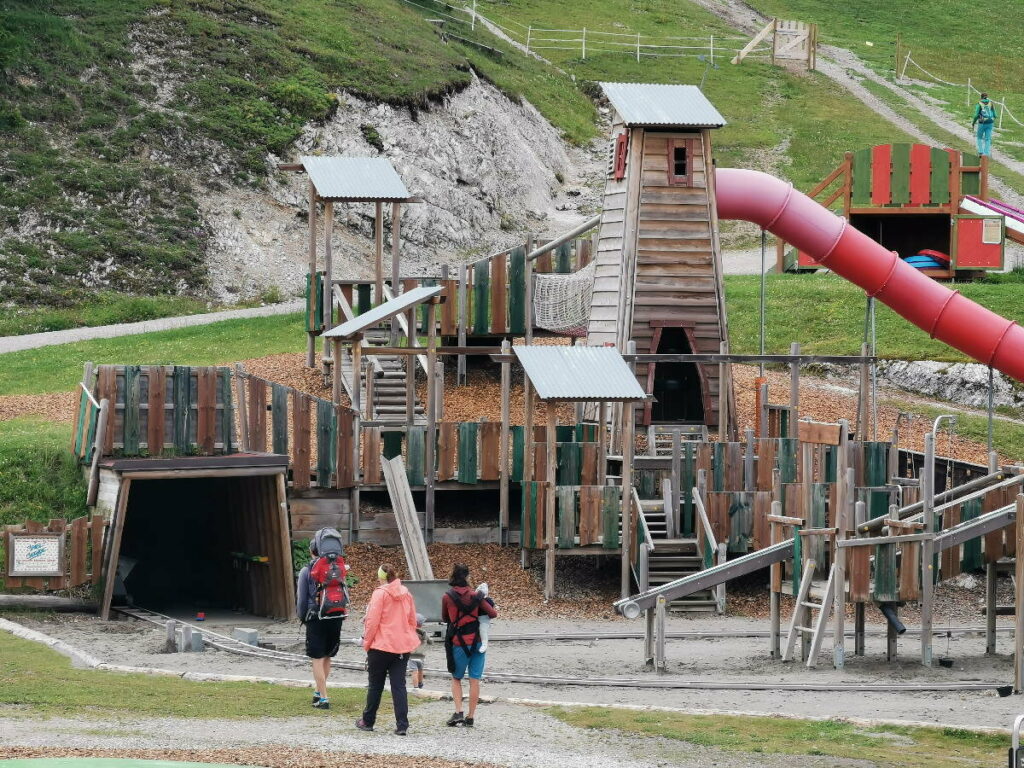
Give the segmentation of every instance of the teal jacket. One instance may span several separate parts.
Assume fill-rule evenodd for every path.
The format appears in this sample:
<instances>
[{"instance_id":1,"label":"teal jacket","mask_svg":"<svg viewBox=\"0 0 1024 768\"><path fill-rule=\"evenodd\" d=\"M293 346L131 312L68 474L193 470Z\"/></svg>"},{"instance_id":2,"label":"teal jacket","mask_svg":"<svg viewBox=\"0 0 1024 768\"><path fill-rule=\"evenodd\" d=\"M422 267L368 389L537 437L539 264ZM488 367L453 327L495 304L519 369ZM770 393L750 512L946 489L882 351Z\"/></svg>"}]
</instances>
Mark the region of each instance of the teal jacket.
<instances>
[{"instance_id":1,"label":"teal jacket","mask_svg":"<svg viewBox=\"0 0 1024 768\"><path fill-rule=\"evenodd\" d=\"M972 121L972 126L979 122L986 124L994 123L997 118L997 113L993 103L991 101L986 105L980 102L976 105Z\"/></svg>"}]
</instances>

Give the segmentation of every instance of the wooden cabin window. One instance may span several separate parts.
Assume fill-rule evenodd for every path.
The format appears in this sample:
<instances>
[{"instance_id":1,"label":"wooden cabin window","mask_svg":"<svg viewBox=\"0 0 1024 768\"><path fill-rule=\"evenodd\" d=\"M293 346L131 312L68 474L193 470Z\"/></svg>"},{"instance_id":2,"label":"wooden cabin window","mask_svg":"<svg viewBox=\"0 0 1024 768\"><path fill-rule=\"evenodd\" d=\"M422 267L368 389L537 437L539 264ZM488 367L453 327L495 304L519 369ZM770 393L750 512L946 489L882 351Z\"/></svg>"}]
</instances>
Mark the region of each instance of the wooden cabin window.
<instances>
[{"instance_id":1,"label":"wooden cabin window","mask_svg":"<svg viewBox=\"0 0 1024 768\"><path fill-rule=\"evenodd\" d=\"M692 182L692 161L694 153L694 141L689 139L673 139L668 141L668 181L670 185L691 186Z\"/></svg>"},{"instance_id":2,"label":"wooden cabin window","mask_svg":"<svg viewBox=\"0 0 1024 768\"><path fill-rule=\"evenodd\" d=\"M613 178L616 180L622 180L625 176L627 154L628 134L625 131L616 137L613 165Z\"/></svg>"}]
</instances>

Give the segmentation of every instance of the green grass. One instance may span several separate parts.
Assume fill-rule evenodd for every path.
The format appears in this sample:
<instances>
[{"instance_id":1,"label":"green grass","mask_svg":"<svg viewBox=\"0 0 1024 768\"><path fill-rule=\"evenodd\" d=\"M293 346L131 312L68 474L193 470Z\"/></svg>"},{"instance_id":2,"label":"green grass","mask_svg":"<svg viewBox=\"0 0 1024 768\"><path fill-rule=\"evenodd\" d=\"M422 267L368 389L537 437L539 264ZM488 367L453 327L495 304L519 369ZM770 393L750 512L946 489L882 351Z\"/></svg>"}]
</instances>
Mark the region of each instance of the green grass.
<instances>
[{"instance_id":1,"label":"green grass","mask_svg":"<svg viewBox=\"0 0 1024 768\"><path fill-rule=\"evenodd\" d=\"M306 339L302 314L293 314L259 318L228 320L202 326L106 339L100 339L15 352L0 356L4 364L0 369L0 394L26 394L65 391L73 389L81 378L83 360L97 363L209 365L222 364L253 357L305 350Z\"/></svg>"},{"instance_id":2,"label":"green grass","mask_svg":"<svg viewBox=\"0 0 1024 768\"><path fill-rule=\"evenodd\" d=\"M0 526L23 523L26 519L45 522L52 518L70 519L86 513L85 485L77 464L68 449L71 437L71 426L66 423L56 424L37 417L22 417L12 420L0 421Z\"/></svg>"},{"instance_id":3,"label":"green grass","mask_svg":"<svg viewBox=\"0 0 1024 768\"><path fill-rule=\"evenodd\" d=\"M865 293L856 286L832 274L809 275L768 275L766 281L766 311L767 321L766 348L769 353L787 353L791 342L799 340L803 352L809 354L858 355L864 338ZM882 304L876 303L877 352L880 357L911 360L970 361L966 356L919 329ZM755 275L725 276L731 350L737 353L757 353L759 338L759 278ZM1024 323L1024 305L1020 301L1017 285L980 282L955 285L964 296L1005 317Z\"/></svg>"},{"instance_id":4,"label":"green grass","mask_svg":"<svg viewBox=\"0 0 1024 768\"><path fill-rule=\"evenodd\" d=\"M191 682L175 678L74 669L69 660L43 646L0 632L0 708L33 716L151 717L213 718L222 719L309 717L311 728L336 728L342 718L347 722L361 711L365 693L357 689L331 689L331 711L310 710L309 690L264 684Z\"/></svg>"},{"instance_id":5,"label":"green grass","mask_svg":"<svg viewBox=\"0 0 1024 768\"><path fill-rule=\"evenodd\" d=\"M906 727L883 725L866 728L836 721L793 720L767 717L707 716L659 712L641 712L591 707L576 708L558 707L547 710L554 716L573 726L588 729L612 730L644 736L654 736L689 744L740 753L796 755L809 755L869 761L876 766L907 766L923 768L963 768L995 765L1004 759L1009 740L1007 736L975 733L964 729Z\"/></svg>"},{"instance_id":6,"label":"green grass","mask_svg":"<svg viewBox=\"0 0 1024 768\"><path fill-rule=\"evenodd\" d=\"M996 418L993 424L993 442L995 450L1002 455L1017 461L1024 457L1024 424L1011 422ZM987 445L988 439L988 421L985 416L970 414L956 413L957 423L955 427L956 434L980 444ZM941 414L948 414L949 410L896 399L882 400L882 403L910 414L918 415L932 421Z\"/></svg>"}]
</instances>

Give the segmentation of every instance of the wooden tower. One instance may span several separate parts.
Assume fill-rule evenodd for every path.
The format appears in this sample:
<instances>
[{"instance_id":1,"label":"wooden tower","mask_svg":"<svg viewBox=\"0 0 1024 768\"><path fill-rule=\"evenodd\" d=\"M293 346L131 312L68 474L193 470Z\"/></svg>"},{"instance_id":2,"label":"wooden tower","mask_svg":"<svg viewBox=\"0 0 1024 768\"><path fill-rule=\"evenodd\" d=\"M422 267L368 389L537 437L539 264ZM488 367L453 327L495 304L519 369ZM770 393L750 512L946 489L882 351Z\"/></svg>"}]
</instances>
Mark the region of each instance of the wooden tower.
<instances>
[{"instance_id":1,"label":"wooden tower","mask_svg":"<svg viewBox=\"0 0 1024 768\"><path fill-rule=\"evenodd\" d=\"M711 130L726 122L696 86L613 83L601 84L614 110L611 147L587 340L590 345L614 344L622 352L629 340L635 340L638 353L718 353L727 335L712 164ZM719 365L663 362L637 365L638 382L655 398L642 410L643 423L694 422L716 427L719 422Z\"/></svg>"}]
</instances>

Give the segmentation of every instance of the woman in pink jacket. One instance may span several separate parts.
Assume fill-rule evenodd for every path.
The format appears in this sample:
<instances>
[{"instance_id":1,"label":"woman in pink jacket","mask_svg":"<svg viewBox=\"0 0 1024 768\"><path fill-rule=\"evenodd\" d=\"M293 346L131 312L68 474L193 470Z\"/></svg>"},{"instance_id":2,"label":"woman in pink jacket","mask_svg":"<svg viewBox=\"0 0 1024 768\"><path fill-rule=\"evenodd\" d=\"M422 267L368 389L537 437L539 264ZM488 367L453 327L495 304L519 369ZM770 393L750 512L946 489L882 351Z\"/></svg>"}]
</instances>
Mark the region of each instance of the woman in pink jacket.
<instances>
[{"instance_id":1,"label":"woman in pink jacket","mask_svg":"<svg viewBox=\"0 0 1024 768\"><path fill-rule=\"evenodd\" d=\"M389 678L395 713L397 735L406 735L408 728L408 702L405 679L408 660L412 651L418 647L420 640L416 632L416 612L413 599L408 589L401 584L394 566L386 563L380 566L377 575L381 583L374 591L364 621L363 646L367 653L368 687L366 704L363 715L356 723L358 730L373 731L386 677Z\"/></svg>"}]
</instances>

